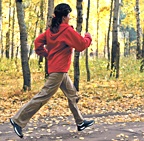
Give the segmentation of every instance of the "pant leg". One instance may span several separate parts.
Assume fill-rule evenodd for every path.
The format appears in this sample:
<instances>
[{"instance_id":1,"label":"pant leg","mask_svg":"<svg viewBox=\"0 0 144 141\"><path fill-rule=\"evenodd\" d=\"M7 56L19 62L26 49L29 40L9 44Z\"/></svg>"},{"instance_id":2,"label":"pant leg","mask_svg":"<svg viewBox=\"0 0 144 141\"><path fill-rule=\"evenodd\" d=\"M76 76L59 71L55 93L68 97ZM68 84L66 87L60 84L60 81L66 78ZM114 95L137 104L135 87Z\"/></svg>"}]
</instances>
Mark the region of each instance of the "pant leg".
<instances>
[{"instance_id":1,"label":"pant leg","mask_svg":"<svg viewBox=\"0 0 144 141\"><path fill-rule=\"evenodd\" d=\"M54 73L50 74L44 86L41 91L37 94L26 104L20 109L12 119L15 120L13 121L19 125L19 126L23 127L27 126L26 125L29 121L32 116L47 102L53 95L57 90L61 84L61 81L62 83L64 73Z\"/></svg>"},{"instance_id":2,"label":"pant leg","mask_svg":"<svg viewBox=\"0 0 144 141\"><path fill-rule=\"evenodd\" d=\"M69 107L74 117L75 121L77 124L82 123L84 119L83 118L81 114L77 105L77 103L79 99L79 97L78 97L76 89L73 84L70 78L66 72L63 78L63 80L60 86L61 89L68 99L68 101Z\"/></svg>"}]
</instances>

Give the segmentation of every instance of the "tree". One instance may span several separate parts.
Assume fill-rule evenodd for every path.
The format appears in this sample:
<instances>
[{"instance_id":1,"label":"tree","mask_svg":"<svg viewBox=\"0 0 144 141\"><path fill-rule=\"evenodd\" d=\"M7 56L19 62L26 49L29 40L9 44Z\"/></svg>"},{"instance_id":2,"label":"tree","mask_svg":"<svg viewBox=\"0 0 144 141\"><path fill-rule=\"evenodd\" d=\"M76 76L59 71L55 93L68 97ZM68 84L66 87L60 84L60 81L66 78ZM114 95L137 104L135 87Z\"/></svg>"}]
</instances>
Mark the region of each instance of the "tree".
<instances>
[{"instance_id":1,"label":"tree","mask_svg":"<svg viewBox=\"0 0 144 141\"><path fill-rule=\"evenodd\" d=\"M144 26L143 28L143 32L142 36L143 34L143 38L142 49L142 58L144 58Z\"/></svg>"},{"instance_id":2,"label":"tree","mask_svg":"<svg viewBox=\"0 0 144 141\"><path fill-rule=\"evenodd\" d=\"M39 18L39 12L37 12L37 19L35 23L35 28L33 34L34 32L32 40L30 44L30 48L28 60L30 60L30 56L32 55L33 51L34 43L34 39L35 39L38 26ZM37 9L37 7L35 7L35 12ZM42 2L42 1L41 0L41 2Z\"/></svg>"},{"instance_id":3,"label":"tree","mask_svg":"<svg viewBox=\"0 0 144 141\"><path fill-rule=\"evenodd\" d=\"M10 32L11 22L10 24L11 20L11 0L9 0L9 17L8 30L6 33L6 53L5 51L6 55L6 59L7 57L9 60L10 54L9 55L10 48Z\"/></svg>"},{"instance_id":4,"label":"tree","mask_svg":"<svg viewBox=\"0 0 144 141\"><path fill-rule=\"evenodd\" d=\"M44 2L45 1L41 0L40 5L40 23L42 23L42 21L44 21L43 9L44 7L43 8L44 4ZM43 56L39 56L39 61L38 62L39 68L42 68L42 64L41 64L43 61ZM44 32L43 31L43 27L42 24L40 24L40 33Z\"/></svg>"},{"instance_id":5,"label":"tree","mask_svg":"<svg viewBox=\"0 0 144 141\"><path fill-rule=\"evenodd\" d=\"M109 24L107 36L107 47L108 61L107 70L109 70L110 62L110 49L109 44L110 38L111 24L112 19L113 7L113 0L111 0L111 4L110 15Z\"/></svg>"},{"instance_id":6,"label":"tree","mask_svg":"<svg viewBox=\"0 0 144 141\"><path fill-rule=\"evenodd\" d=\"M2 29L2 0L0 0L0 33ZM0 39L1 39L1 38L0 37Z\"/></svg>"},{"instance_id":7,"label":"tree","mask_svg":"<svg viewBox=\"0 0 144 141\"><path fill-rule=\"evenodd\" d=\"M74 85L76 88L78 92L79 90L79 78L80 74L79 65L79 58L80 52L79 52L75 50L74 55ZM82 4L83 0L77 0L77 7L76 5L77 11L77 25L76 29L78 33L81 33L82 29L82 24L83 20L82 9L83 11Z\"/></svg>"},{"instance_id":8,"label":"tree","mask_svg":"<svg viewBox=\"0 0 144 141\"><path fill-rule=\"evenodd\" d=\"M47 20L46 28L49 28L51 24L51 21L53 12L54 4L54 0L48 0L48 7ZM47 78L48 74L48 61L46 57L45 58L45 78Z\"/></svg>"},{"instance_id":9,"label":"tree","mask_svg":"<svg viewBox=\"0 0 144 141\"><path fill-rule=\"evenodd\" d=\"M120 43L118 41L118 29L119 13L119 0L115 0L114 3L114 10L113 23L112 38L112 51L111 56L112 54L111 59L111 72L110 76L112 76L115 72L116 70L116 78L120 77L119 76L119 58L120 52L119 54L120 48Z\"/></svg>"},{"instance_id":10,"label":"tree","mask_svg":"<svg viewBox=\"0 0 144 141\"><path fill-rule=\"evenodd\" d=\"M13 14L12 27L12 39L11 52L11 59L13 59L14 55L14 41L15 33L14 35L15 22L15 2L13 5Z\"/></svg>"},{"instance_id":11,"label":"tree","mask_svg":"<svg viewBox=\"0 0 144 141\"><path fill-rule=\"evenodd\" d=\"M2 0L0 0L0 46L1 52L1 56L3 56L3 52L2 43Z\"/></svg>"},{"instance_id":12,"label":"tree","mask_svg":"<svg viewBox=\"0 0 144 141\"><path fill-rule=\"evenodd\" d=\"M49 28L51 24L51 21L53 13L54 4L54 0L48 0L48 8L47 19L47 23L46 28Z\"/></svg>"},{"instance_id":13,"label":"tree","mask_svg":"<svg viewBox=\"0 0 144 141\"><path fill-rule=\"evenodd\" d=\"M99 47L99 0L97 0L97 42L96 55L98 59Z\"/></svg>"},{"instance_id":14,"label":"tree","mask_svg":"<svg viewBox=\"0 0 144 141\"><path fill-rule=\"evenodd\" d=\"M88 47L86 50L86 65L87 77L87 81L90 81L90 73L88 61ZM86 26L86 32L88 32L88 24L89 18L90 4L90 0L88 0L87 13Z\"/></svg>"},{"instance_id":15,"label":"tree","mask_svg":"<svg viewBox=\"0 0 144 141\"><path fill-rule=\"evenodd\" d=\"M142 59L140 68L140 72L143 72L144 70L144 26L143 29L143 36L142 49Z\"/></svg>"},{"instance_id":16,"label":"tree","mask_svg":"<svg viewBox=\"0 0 144 141\"><path fill-rule=\"evenodd\" d=\"M18 22L20 31L20 35L21 51L21 60L23 75L24 82L23 85L23 89L24 91L32 89L31 88L31 77L29 65L28 60L28 52L27 39L27 35L26 26L24 20L24 15L22 3L22 0L16 0L16 4L17 14Z\"/></svg>"},{"instance_id":17,"label":"tree","mask_svg":"<svg viewBox=\"0 0 144 141\"><path fill-rule=\"evenodd\" d=\"M140 11L139 4L139 0L136 0L136 14L137 28L137 51L136 55L137 59L140 59L141 57L141 33L140 20Z\"/></svg>"}]
</instances>

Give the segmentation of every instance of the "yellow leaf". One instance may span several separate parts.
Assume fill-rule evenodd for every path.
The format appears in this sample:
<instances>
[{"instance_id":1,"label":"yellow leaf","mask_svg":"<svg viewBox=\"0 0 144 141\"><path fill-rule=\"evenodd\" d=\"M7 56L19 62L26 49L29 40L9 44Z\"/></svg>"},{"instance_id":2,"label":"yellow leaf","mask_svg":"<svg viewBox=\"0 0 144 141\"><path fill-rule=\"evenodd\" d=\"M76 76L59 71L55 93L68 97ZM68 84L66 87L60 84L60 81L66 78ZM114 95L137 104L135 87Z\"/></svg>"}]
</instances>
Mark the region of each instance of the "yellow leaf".
<instances>
[{"instance_id":1,"label":"yellow leaf","mask_svg":"<svg viewBox=\"0 0 144 141\"><path fill-rule=\"evenodd\" d=\"M79 137L80 140L84 140L84 137Z\"/></svg>"}]
</instances>

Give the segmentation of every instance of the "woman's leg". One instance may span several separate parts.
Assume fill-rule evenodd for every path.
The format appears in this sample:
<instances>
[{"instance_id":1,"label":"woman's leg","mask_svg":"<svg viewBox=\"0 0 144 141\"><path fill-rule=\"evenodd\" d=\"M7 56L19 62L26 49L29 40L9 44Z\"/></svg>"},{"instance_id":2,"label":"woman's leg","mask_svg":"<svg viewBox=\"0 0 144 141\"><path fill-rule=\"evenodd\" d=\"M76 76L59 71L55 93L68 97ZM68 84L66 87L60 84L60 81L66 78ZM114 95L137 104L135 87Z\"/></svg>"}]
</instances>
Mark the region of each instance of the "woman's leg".
<instances>
[{"instance_id":1,"label":"woman's leg","mask_svg":"<svg viewBox=\"0 0 144 141\"><path fill-rule=\"evenodd\" d=\"M78 108L77 103L79 99L79 97L78 97L76 89L73 84L70 78L66 72L64 76L63 75L63 80L60 86L61 89L68 99L68 101L69 107L71 111L73 114L75 121L77 124L82 123L84 119L83 118Z\"/></svg>"},{"instance_id":2,"label":"woman's leg","mask_svg":"<svg viewBox=\"0 0 144 141\"><path fill-rule=\"evenodd\" d=\"M53 95L57 90L61 84L61 81L62 83L64 73L53 73L49 75L48 79L45 84L41 91L37 94L26 104L20 109L12 119L13 121L21 127L22 127L22 128L26 126L26 125L29 121L32 116L48 101Z\"/></svg>"}]
</instances>

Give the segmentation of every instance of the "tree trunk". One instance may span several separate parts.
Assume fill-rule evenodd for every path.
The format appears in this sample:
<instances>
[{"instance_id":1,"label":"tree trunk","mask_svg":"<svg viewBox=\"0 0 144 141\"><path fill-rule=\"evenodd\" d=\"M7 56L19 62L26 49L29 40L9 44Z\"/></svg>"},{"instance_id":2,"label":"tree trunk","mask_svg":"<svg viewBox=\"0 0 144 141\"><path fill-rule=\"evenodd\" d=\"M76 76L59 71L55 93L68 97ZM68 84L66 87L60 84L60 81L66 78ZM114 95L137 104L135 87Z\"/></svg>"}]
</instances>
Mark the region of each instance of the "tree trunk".
<instances>
[{"instance_id":1,"label":"tree trunk","mask_svg":"<svg viewBox=\"0 0 144 141\"><path fill-rule=\"evenodd\" d=\"M142 50L142 58L144 58L144 27L143 29L143 37Z\"/></svg>"},{"instance_id":2,"label":"tree trunk","mask_svg":"<svg viewBox=\"0 0 144 141\"><path fill-rule=\"evenodd\" d=\"M11 19L11 15L10 17L11 13L11 0L9 0L9 17L8 30L6 34L6 58L9 59L10 57L9 53L10 49L10 31L11 23L10 25Z\"/></svg>"},{"instance_id":3,"label":"tree trunk","mask_svg":"<svg viewBox=\"0 0 144 141\"><path fill-rule=\"evenodd\" d=\"M104 51L104 58L106 58L106 46L107 42L106 33L105 34L105 40L104 38L105 43L103 53Z\"/></svg>"},{"instance_id":4,"label":"tree trunk","mask_svg":"<svg viewBox=\"0 0 144 141\"><path fill-rule=\"evenodd\" d=\"M137 51L136 55L137 59L140 59L141 57L141 34L140 21L140 11L139 4L139 0L136 0L136 14L137 28Z\"/></svg>"},{"instance_id":5,"label":"tree trunk","mask_svg":"<svg viewBox=\"0 0 144 141\"><path fill-rule=\"evenodd\" d=\"M124 38L123 42L124 40L124 56L125 58L128 54L127 51L127 47L126 36L126 32L124 28L122 31L122 33Z\"/></svg>"},{"instance_id":6,"label":"tree trunk","mask_svg":"<svg viewBox=\"0 0 144 141\"><path fill-rule=\"evenodd\" d=\"M52 16L53 12L54 4L54 0L48 0L48 9L47 20L46 29L50 27L51 23ZM48 76L48 61L46 57L45 58L45 78L49 77Z\"/></svg>"},{"instance_id":7,"label":"tree trunk","mask_svg":"<svg viewBox=\"0 0 144 141\"><path fill-rule=\"evenodd\" d=\"M43 13L43 8L42 10L43 5L42 7L43 3L43 0L41 1L40 12L40 21L44 20ZM41 64L43 61L43 56L39 56L39 61L38 62L39 68L42 68L42 64ZM43 31L43 29L41 25L40 27L40 33L44 32Z\"/></svg>"},{"instance_id":8,"label":"tree trunk","mask_svg":"<svg viewBox=\"0 0 144 141\"><path fill-rule=\"evenodd\" d=\"M119 49L119 45L120 46L118 42L118 23L119 17L118 19L119 15L119 0L115 0L114 5L114 11L113 24L112 39L112 51L111 55L112 53L111 62L111 71L110 78L115 72L116 70L116 78L120 77L119 76L119 59L118 55L119 57L119 51L118 53Z\"/></svg>"},{"instance_id":9,"label":"tree trunk","mask_svg":"<svg viewBox=\"0 0 144 141\"><path fill-rule=\"evenodd\" d=\"M90 73L88 61L88 47L86 50L86 65L87 77L87 81L90 81ZM90 4L90 0L88 0L87 13L86 26L86 32L88 32L88 24L89 18Z\"/></svg>"},{"instance_id":10,"label":"tree trunk","mask_svg":"<svg viewBox=\"0 0 144 141\"><path fill-rule=\"evenodd\" d=\"M129 34L128 41L128 49L129 55L131 55L130 52L131 54L130 50L131 44L130 35L130 31L127 33Z\"/></svg>"},{"instance_id":11,"label":"tree trunk","mask_svg":"<svg viewBox=\"0 0 144 141\"><path fill-rule=\"evenodd\" d=\"M40 21L44 21L43 11L44 1L42 0L40 6ZM42 68L43 56L39 56L39 61L38 62L39 68ZM44 32L43 31L43 28L41 24L40 26L40 33Z\"/></svg>"},{"instance_id":12,"label":"tree trunk","mask_svg":"<svg viewBox=\"0 0 144 141\"><path fill-rule=\"evenodd\" d=\"M107 38L107 47L108 61L107 70L109 70L110 64L110 49L109 44L110 38L111 24L112 19L113 7L113 0L111 0L111 6L110 15L109 24Z\"/></svg>"},{"instance_id":13,"label":"tree trunk","mask_svg":"<svg viewBox=\"0 0 144 141\"><path fill-rule=\"evenodd\" d=\"M24 20L24 15L22 3L22 0L16 0L16 4L17 12L18 22L20 31L20 35L21 49L21 61L22 65L23 77L24 81L23 85L23 89L24 91L32 89L31 88L31 77L29 65L28 60L28 52L27 39L27 35L26 26Z\"/></svg>"},{"instance_id":14,"label":"tree trunk","mask_svg":"<svg viewBox=\"0 0 144 141\"><path fill-rule=\"evenodd\" d=\"M34 38L35 40L37 30L39 18L38 19L39 15L39 12L37 12L37 21L35 22L36 26L35 24L35 29L33 39L30 45L30 48L28 60L30 60L30 56L32 55L34 44ZM37 6L36 8L35 6L35 12L36 10Z\"/></svg>"},{"instance_id":15,"label":"tree trunk","mask_svg":"<svg viewBox=\"0 0 144 141\"><path fill-rule=\"evenodd\" d=\"M79 52L75 50L74 55L74 85L76 88L78 92L79 90L79 79L80 75L79 64L79 59L80 53ZM77 25L76 29L78 33L81 33L82 29L82 24L83 20L82 9L83 11L82 4L83 0L77 0L77 7L76 5L77 11Z\"/></svg>"},{"instance_id":16,"label":"tree trunk","mask_svg":"<svg viewBox=\"0 0 144 141\"><path fill-rule=\"evenodd\" d=\"M20 46L17 46L15 56L17 62L18 56L18 54Z\"/></svg>"},{"instance_id":17,"label":"tree trunk","mask_svg":"<svg viewBox=\"0 0 144 141\"><path fill-rule=\"evenodd\" d=\"M50 27L52 18L54 5L54 0L48 0L48 8L47 21L46 28L49 28Z\"/></svg>"},{"instance_id":18,"label":"tree trunk","mask_svg":"<svg viewBox=\"0 0 144 141\"><path fill-rule=\"evenodd\" d=\"M12 29L12 40L11 53L11 59L13 59L14 55L14 40L15 34L14 34L15 20L15 3L13 6L13 16Z\"/></svg>"},{"instance_id":19,"label":"tree trunk","mask_svg":"<svg viewBox=\"0 0 144 141\"><path fill-rule=\"evenodd\" d=\"M78 92L79 90L79 81L80 73L79 64L79 60L80 52L79 52L75 50L74 55L74 85L76 88Z\"/></svg>"},{"instance_id":20,"label":"tree trunk","mask_svg":"<svg viewBox=\"0 0 144 141\"><path fill-rule=\"evenodd\" d=\"M97 42L96 55L98 59L99 47L99 0L97 0Z\"/></svg>"},{"instance_id":21,"label":"tree trunk","mask_svg":"<svg viewBox=\"0 0 144 141\"><path fill-rule=\"evenodd\" d=\"M10 35L8 34L10 34L8 30L6 33L6 47L5 54L7 59L9 59L9 49L10 41L9 43L10 37Z\"/></svg>"},{"instance_id":22,"label":"tree trunk","mask_svg":"<svg viewBox=\"0 0 144 141\"><path fill-rule=\"evenodd\" d=\"M119 68L120 54L120 44L119 42L117 46L116 57L116 78L119 78Z\"/></svg>"},{"instance_id":23,"label":"tree trunk","mask_svg":"<svg viewBox=\"0 0 144 141\"><path fill-rule=\"evenodd\" d=\"M3 51L2 38L2 0L0 0L0 47L1 53L1 57L3 57Z\"/></svg>"},{"instance_id":24,"label":"tree trunk","mask_svg":"<svg viewBox=\"0 0 144 141\"><path fill-rule=\"evenodd\" d=\"M142 59L140 68L140 72L143 72L144 70L144 27L143 30L143 37L142 50Z\"/></svg>"}]
</instances>

